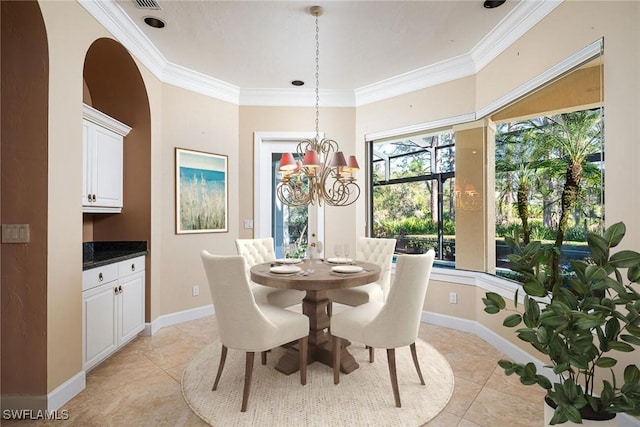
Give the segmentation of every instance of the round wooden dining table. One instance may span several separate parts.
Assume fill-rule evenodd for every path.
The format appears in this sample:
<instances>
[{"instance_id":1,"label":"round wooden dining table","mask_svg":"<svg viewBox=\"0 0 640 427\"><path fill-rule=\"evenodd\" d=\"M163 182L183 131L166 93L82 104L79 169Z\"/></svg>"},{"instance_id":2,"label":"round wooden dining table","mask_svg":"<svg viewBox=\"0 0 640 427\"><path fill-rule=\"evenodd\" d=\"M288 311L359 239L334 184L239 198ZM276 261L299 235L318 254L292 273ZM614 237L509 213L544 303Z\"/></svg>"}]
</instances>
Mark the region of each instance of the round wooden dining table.
<instances>
[{"instance_id":1,"label":"round wooden dining table","mask_svg":"<svg viewBox=\"0 0 640 427\"><path fill-rule=\"evenodd\" d=\"M299 265L301 272L289 274L274 273L269 270L278 264L274 262L260 264L253 266L250 270L250 277L253 282L270 287L302 290L307 293L302 301L302 312L309 317L308 364L318 361L332 367L331 344L331 337L329 331L330 320L326 310L329 302L327 295L327 290L349 288L359 286L375 282L380 278L380 266L370 263L356 260L348 265L362 266L362 271L358 272L341 273L332 270L336 265L320 259L306 260ZM288 375L299 370L299 359L297 345L293 343L286 346L287 350L276 366L277 370ZM348 374L359 367L353 356L347 350L349 342L345 342L341 350L341 372Z\"/></svg>"}]
</instances>

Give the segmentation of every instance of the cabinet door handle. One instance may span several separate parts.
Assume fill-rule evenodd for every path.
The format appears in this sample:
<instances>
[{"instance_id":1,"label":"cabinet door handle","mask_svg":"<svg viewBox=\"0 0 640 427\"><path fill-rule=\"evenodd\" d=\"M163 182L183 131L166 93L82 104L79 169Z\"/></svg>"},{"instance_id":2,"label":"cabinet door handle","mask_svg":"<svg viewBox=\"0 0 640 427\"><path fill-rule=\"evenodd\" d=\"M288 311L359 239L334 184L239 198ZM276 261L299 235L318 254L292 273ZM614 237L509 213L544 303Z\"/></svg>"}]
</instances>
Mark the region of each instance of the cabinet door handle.
<instances>
[{"instance_id":1,"label":"cabinet door handle","mask_svg":"<svg viewBox=\"0 0 640 427\"><path fill-rule=\"evenodd\" d=\"M135 264L131 264L131 271L135 271Z\"/></svg>"},{"instance_id":2,"label":"cabinet door handle","mask_svg":"<svg viewBox=\"0 0 640 427\"><path fill-rule=\"evenodd\" d=\"M99 272L98 278L99 282L102 282L104 278L103 275L102 271L100 274Z\"/></svg>"},{"instance_id":3,"label":"cabinet door handle","mask_svg":"<svg viewBox=\"0 0 640 427\"><path fill-rule=\"evenodd\" d=\"M89 202L93 201L92 200L91 194L87 194L88 203Z\"/></svg>"},{"instance_id":4,"label":"cabinet door handle","mask_svg":"<svg viewBox=\"0 0 640 427\"><path fill-rule=\"evenodd\" d=\"M122 293L123 291L121 284L119 287L118 285L118 293Z\"/></svg>"},{"instance_id":5,"label":"cabinet door handle","mask_svg":"<svg viewBox=\"0 0 640 427\"><path fill-rule=\"evenodd\" d=\"M118 286L114 287L114 294L117 295L118 295L119 291L118 293L118 287L116 287Z\"/></svg>"},{"instance_id":6,"label":"cabinet door handle","mask_svg":"<svg viewBox=\"0 0 640 427\"><path fill-rule=\"evenodd\" d=\"M96 195L94 194L92 194L92 202L96 202Z\"/></svg>"}]
</instances>

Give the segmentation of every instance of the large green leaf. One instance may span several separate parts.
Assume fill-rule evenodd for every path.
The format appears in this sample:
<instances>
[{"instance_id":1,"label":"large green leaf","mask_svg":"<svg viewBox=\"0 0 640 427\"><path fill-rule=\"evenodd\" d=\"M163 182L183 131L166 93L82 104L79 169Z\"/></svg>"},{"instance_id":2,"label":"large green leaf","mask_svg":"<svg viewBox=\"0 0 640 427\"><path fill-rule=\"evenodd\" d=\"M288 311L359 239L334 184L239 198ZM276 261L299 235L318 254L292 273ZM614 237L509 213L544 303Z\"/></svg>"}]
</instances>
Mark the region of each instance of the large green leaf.
<instances>
[{"instance_id":1,"label":"large green leaf","mask_svg":"<svg viewBox=\"0 0 640 427\"><path fill-rule=\"evenodd\" d=\"M528 295L538 297L543 297L547 295L547 292L544 286L539 282L535 280L530 280L523 285L523 288Z\"/></svg>"},{"instance_id":2,"label":"large green leaf","mask_svg":"<svg viewBox=\"0 0 640 427\"><path fill-rule=\"evenodd\" d=\"M611 318L606 322L605 329L605 333L607 337L611 340L616 340L618 335L620 331L620 325L619 321L615 318Z\"/></svg>"},{"instance_id":3,"label":"large green leaf","mask_svg":"<svg viewBox=\"0 0 640 427\"><path fill-rule=\"evenodd\" d=\"M626 232L626 225L622 222L618 222L613 224L604 231L603 236L607 242L609 247L615 247L620 243Z\"/></svg>"},{"instance_id":4,"label":"large green leaf","mask_svg":"<svg viewBox=\"0 0 640 427\"><path fill-rule=\"evenodd\" d=\"M636 365L629 365L625 368L624 373L624 379L625 383L639 384L640 382L640 371Z\"/></svg>"},{"instance_id":5,"label":"large green leaf","mask_svg":"<svg viewBox=\"0 0 640 427\"><path fill-rule=\"evenodd\" d=\"M598 265L603 265L607 262L609 255L609 246L607 241L601 236L595 233L587 233L587 239L588 245L591 251L593 261Z\"/></svg>"},{"instance_id":6,"label":"large green leaf","mask_svg":"<svg viewBox=\"0 0 640 427\"><path fill-rule=\"evenodd\" d=\"M609 346L610 345L611 349L623 352L630 352L634 350L634 347L626 343L618 341L614 341L616 342L610 342Z\"/></svg>"},{"instance_id":7,"label":"large green leaf","mask_svg":"<svg viewBox=\"0 0 640 427\"><path fill-rule=\"evenodd\" d=\"M640 266L636 265L628 269L627 273L627 277L629 281L636 283L640 281Z\"/></svg>"},{"instance_id":8,"label":"large green leaf","mask_svg":"<svg viewBox=\"0 0 640 427\"><path fill-rule=\"evenodd\" d=\"M519 314L512 314L504 318L503 325L503 326L508 327L514 327L518 325L522 322L522 316Z\"/></svg>"},{"instance_id":9,"label":"large green leaf","mask_svg":"<svg viewBox=\"0 0 640 427\"><path fill-rule=\"evenodd\" d=\"M628 343L633 344L637 346L640 346L640 338L630 335L623 334L619 336L622 340Z\"/></svg>"},{"instance_id":10,"label":"large green leaf","mask_svg":"<svg viewBox=\"0 0 640 427\"><path fill-rule=\"evenodd\" d=\"M585 270L585 278L586 282L596 282L605 279L608 275L606 271L603 267L596 265L589 265Z\"/></svg>"},{"instance_id":11,"label":"large green leaf","mask_svg":"<svg viewBox=\"0 0 640 427\"><path fill-rule=\"evenodd\" d=\"M578 328L591 330L592 329L600 326L605 323L605 319L601 316L587 315L583 313L576 313L575 316L577 319L574 323Z\"/></svg>"},{"instance_id":12,"label":"large green leaf","mask_svg":"<svg viewBox=\"0 0 640 427\"><path fill-rule=\"evenodd\" d=\"M500 310L498 307L491 305L487 305L486 307L485 305L484 311L489 314L496 314L500 312ZM485 301L485 299L482 300ZM486 302L485 303L486 305Z\"/></svg>"},{"instance_id":13,"label":"large green leaf","mask_svg":"<svg viewBox=\"0 0 640 427\"><path fill-rule=\"evenodd\" d=\"M630 250L623 250L612 255L610 259L610 263L617 268L627 268L634 267L640 265L640 253Z\"/></svg>"},{"instance_id":14,"label":"large green leaf","mask_svg":"<svg viewBox=\"0 0 640 427\"><path fill-rule=\"evenodd\" d=\"M498 294L493 292L487 292L485 295L487 299L495 304L498 308L503 309L507 306L506 305L504 298Z\"/></svg>"},{"instance_id":15,"label":"large green leaf","mask_svg":"<svg viewBox=\"0 0 640 427\"><path fill-rule=\"evenodd\" d=\"M607 357L601 357L595 361L596 366L603 368L607 368L615 366L617 364L617 360L613 358Z\"/></svg>"}]
</instances>

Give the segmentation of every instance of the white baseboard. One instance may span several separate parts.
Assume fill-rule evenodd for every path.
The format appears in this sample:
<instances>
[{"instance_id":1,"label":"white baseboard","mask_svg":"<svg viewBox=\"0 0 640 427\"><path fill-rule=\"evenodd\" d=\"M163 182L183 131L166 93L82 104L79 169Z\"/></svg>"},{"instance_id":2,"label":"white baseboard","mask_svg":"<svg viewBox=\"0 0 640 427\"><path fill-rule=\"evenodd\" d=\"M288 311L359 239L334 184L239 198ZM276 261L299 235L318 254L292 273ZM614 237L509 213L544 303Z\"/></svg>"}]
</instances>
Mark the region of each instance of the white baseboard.
<instances>
[{"instance_id":1,"label":"white baseboard","mask_svg":"<svg viewBox=\"0 0 640 427\"><path fill-rule=\"evenodd\" d=\"M55 411L60 408L84 389L86 385L86 375L84 371L81 371L46 395L3 395L1 398L1 406L2 410L10 410Z\"/></svg>"},{"instance_id":2,"label":"white baseboard","mask_svg":"<svg viewBox=\"0 0 640 427\"><path fill-rule=\"evenodd\" d=\"M214 312L213 304L195 308L160 316L151 322L145 324L145 329L139 334L145 336L152 336L159 330L165 327L193 320L212 315L216 312Z\"/></svg>"}]
</instances>

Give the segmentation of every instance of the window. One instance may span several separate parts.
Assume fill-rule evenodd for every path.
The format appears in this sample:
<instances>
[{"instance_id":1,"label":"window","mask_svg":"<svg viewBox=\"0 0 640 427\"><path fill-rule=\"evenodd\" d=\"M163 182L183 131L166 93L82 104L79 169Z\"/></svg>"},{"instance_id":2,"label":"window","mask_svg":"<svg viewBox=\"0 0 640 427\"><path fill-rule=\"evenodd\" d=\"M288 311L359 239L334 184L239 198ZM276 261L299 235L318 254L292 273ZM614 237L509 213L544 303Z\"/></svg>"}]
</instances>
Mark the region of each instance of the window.
<instances>
[{"instance_id":1,"label":"window","mask_svg":"<svg viewBox=\"0 0 640 427\"><path fill-rule=\"evenodd\" d=\"M397 240L396 253L423 253L432 248L436 250L436 258L444 263L453 266L455 259L455 148L454 135L452 129L430 133L370 142L371 200L371 226L370 235L374 237L391 237Z\"/></svg>"},{"instance_id":2,"label":"window","mask_svg":"<svg viewBox=\"0 0 640 427\"><path fill-rule=\"evenodd\" d=\"M604 223L604 145L603 134L604 108L574 111L499 124L496 133L496 267L508 267L507 256L510 250L503 241L505 236L513 237L525 244L531 241L541 241L548 244L562 245L563 250L562 271L571 272L570 259L583 259L589 255L585 233L601 231Z\"/></svg>"}]
</instances>

